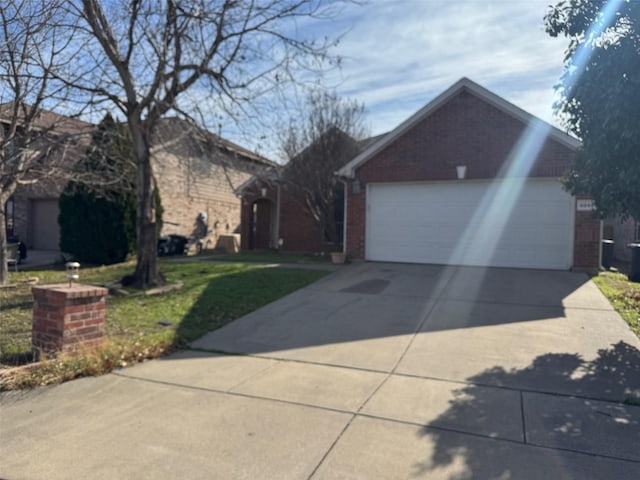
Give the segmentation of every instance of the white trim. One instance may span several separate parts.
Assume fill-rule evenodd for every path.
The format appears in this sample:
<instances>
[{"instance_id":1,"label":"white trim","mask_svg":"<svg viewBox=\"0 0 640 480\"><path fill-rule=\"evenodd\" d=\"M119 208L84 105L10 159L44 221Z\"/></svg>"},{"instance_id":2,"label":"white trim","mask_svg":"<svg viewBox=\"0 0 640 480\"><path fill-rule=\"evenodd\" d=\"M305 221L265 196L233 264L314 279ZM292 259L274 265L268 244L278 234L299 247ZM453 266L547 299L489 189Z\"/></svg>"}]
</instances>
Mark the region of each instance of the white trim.
<instances>
[{"instance_id":1,"label":"white trim","mask_svg":"<svg viewBox=\"0 0 640 480\"><path fill-rule=\"evenodd\" d=\"M464 77L435 98L389 133L374 143L368 148L349 162L337 172L338 175L349 178L353 178L357 168L407 132L424 119L460 92L466 90L483 100L526 124L540 122L550 126L548 136L573 150L577 150L581 145L581 141L525 111L485 88L465 77Z\"/></svg>"}]
</instances>

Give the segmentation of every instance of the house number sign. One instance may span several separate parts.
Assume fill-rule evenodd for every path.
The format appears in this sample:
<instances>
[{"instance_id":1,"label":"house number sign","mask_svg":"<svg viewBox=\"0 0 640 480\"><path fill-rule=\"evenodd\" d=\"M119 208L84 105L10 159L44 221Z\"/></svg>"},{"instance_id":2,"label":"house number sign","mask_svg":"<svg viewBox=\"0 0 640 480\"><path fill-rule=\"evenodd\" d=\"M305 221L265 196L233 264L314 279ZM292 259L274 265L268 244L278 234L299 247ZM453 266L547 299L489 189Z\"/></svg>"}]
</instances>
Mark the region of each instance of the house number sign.
<instances>
[{"instance_id":1,"label":"house number sign","mask_svg":"<svg viewBox=\"0 0 640 480\"><path fill-rule=\"evenodd\" d=\"M595 211L596 209L595 202L594 200L586 199L578 199L577 202L576 207L577 211Z\"/></svg>"}]
</instances>

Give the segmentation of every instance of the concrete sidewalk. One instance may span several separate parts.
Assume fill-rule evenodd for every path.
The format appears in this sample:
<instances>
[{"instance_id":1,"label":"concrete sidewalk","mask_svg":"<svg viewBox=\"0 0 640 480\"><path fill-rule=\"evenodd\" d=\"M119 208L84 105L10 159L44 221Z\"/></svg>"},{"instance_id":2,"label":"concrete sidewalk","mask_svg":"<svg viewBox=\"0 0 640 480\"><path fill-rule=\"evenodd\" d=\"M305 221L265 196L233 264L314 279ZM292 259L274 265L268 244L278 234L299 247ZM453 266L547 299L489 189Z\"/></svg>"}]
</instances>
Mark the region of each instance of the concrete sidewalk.
<instances>
[{"instance_id":1,"label":"concrete sidewalk","mask_svg":"<svg viewBox=\"0 0 640 480\"><path fill-rule=\"evenodd\" d=\"M557 272L372 264L350 265L312 285L224 327L193 343L193 349L102 377L78 380L59 386L0 396L0 478L292 478L405 478L454 479L469 478L536 479L547 478L640 479L640 407L623 403L640 399L640 343L585 275ZM222 355L211 350L251 355Z\"/></svg>"},{"instance_id":2,"label":"concrete sidewalk","mask_svg":"<svg viewBox=\"0 0 640 480\"><path fill-rule=\"evenodd\" d=\"M27 250L27 259L24 259L18 267L19 270L40 268L44 267L48 267L52 265L64 263L63 256L60 251L52 250Z\"/></svg>"}]
</instances>

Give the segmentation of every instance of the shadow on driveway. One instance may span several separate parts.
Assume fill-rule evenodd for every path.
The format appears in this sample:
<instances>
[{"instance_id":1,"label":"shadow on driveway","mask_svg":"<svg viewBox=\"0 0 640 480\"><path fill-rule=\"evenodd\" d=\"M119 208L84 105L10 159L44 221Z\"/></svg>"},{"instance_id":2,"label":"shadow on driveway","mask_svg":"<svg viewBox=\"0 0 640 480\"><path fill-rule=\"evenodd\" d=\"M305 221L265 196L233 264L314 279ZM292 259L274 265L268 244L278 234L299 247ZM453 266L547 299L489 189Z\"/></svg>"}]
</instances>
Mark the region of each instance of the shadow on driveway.
<instances>
[{"instance_id":1,"label":"shadow on driveway","mask_svg":"<svg viewBox=\"0 0 640 480\"><path fill-rule=\"evenodd\" d=\"M346 267L314 284L245 316L193 343L193 348L232 353L256 354L368 340L386 339L416 334L419 330L430 331L499 325L563 318L568 307L613 310L584 273L507 269L472 268L367 263Z\"/></svg>"},{"instance_id":2,"label":"shadow on driveway","mask_svg":"<svg viewBox=\"0 0 640 480\"><path fill-rule=\"evenodd\" d=\"M462 386L457 392L458 399L452 401L449 408L420 433L433 445L430 459L415 466L418 472L428 478L429 472L450 467L457 463L465 465L464 472L449 478L454 479L487 478L552 478L559 466L542 463L532 472L530 462L518 462L508 461L509 450L514 447L507 442L460 442L460 439L431 426L446 428L451 425L459 425L463 420L468 425L473 412L474 424L469 431L478 430L491 431L495 426L488 421L496 407L492 397L487 397L488 390L480 385L527 385L538 382L543 378L550 379L557 385L565 384L561 390L590 393L593 385L602 385L602 378L609 378L607 396L624 400L635 405L627 405L577 397L551 395L525 391L521 391L522 424L525 435L523 442L529 445L597 455L630 461L625 471L624 463L616 465L620 473L608 472L611 478L636 478L631 471L640 472L640 377L640 350L623 342L599 351L595 359L587 362L577 355L551 354L538 356L527 368L508 370L498 366L468 378L470 385ZM607 478L607 468L612 467L604 461L601 472L585 471L583 478ZM561 463L564 458L560 454L556 459ZM566 471L575 471L573 466Z\"/></svg>"}]
</instances>

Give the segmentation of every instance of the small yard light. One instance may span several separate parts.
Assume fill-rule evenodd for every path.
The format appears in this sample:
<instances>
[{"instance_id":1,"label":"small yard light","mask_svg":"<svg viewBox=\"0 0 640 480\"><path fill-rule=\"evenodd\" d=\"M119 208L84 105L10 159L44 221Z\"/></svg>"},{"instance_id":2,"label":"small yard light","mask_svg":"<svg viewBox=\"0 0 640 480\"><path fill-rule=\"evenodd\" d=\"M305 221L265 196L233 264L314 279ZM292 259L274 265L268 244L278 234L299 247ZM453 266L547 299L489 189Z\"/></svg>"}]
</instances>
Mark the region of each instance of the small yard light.
<instances>
[{"instance_id":1,"label":"small yard light","mask_svg":"<svg viewBox=\"0 0 640 480\"><path fill-rule=\"evenodd\" d=\"M66 276L69 281L69 287L72 287L74 281L77 281L79 278L79 272L80 264L77 262L67 262L66 265Z\"/></svg>"},{"instance_id":2,"label":"small yard light","mask_svg":"<svg viewBox=\"0 0 640 480\"><path fill-rule=\"evenodd\" d=\"M457 177L460 181L461 180L465 178L466 174L466 169L467 169L466 165L458 165L457 167L456 165Z\"/></svg>"},{"instance_id":3,"label":"small yard light","mask_svg":"<svg viewBox=\"0 0 640 480\"><path fill-rule=\"evenodd\" d=\"M267 188L263 187L262 189L261 187L261 195L263 198L267 196Z\"/></svg>"}]
</instances>

